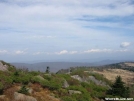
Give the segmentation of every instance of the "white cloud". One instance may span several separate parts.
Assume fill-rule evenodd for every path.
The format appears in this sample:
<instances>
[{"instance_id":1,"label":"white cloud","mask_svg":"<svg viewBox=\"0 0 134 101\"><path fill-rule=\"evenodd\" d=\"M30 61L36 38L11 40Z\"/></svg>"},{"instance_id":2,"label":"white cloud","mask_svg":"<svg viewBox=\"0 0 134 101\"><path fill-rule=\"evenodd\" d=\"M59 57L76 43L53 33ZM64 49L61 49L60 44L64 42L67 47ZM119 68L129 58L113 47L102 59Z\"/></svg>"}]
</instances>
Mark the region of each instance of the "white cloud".
<instances>
[{"instance_id":1,"label":"white cloud","mask_svg":"<svg viewBox=\"0 0 134 101\"><path fill-rule=\"evenodd\" d=\"M132 50L124 49L122 50L117 50L114 52L127 52Z\"/></svg>"},{"instance_id":2,"label":"white cloud","mask_svg":"<svg viewBox=\"0 0 134 101\"><path fill-rule=\"evenodd\" d=\"M112 50L110 49L91 49L83 52L86 53L92 53L105 52L112 52Z\"/></svg>"},{"instance_id":3,"label":"white cloud","mask_svg":"<svg viewBox=\"0 0 134 101\"><path fill-rule=\"evenodd\" d=\"M59 55L66 54L69 52L67 50L63 50L59 52L57 52L55 53Z\"/></svg>"},{"instance_id":4,"label":"white cloud","mask_svg":"<svg viewBox=\"0 0 134 101\"><path fill-rule=\"evenodd\" d=\"M15 51L15 54L19 55L22 54L26 54L28 52L24 51L19 50Z\"/></svg>"},{"instance_id":5,"label":"white cloud","mask_svg":"<svg viewBox=\"0 0 134 101\"><path fill-rule=\"evenodd\" d=\"M77 54L79 52L77 51L70 51L69 54Z\"/></svg>"},{"instance_id":6,"label":"white cloud","mask_svg":"<svg viewBox=\"0 0 134 101\"><path fill-rule=\"evenodd\" d=\"M39 52L34 52L33 55L44 55L46 54L49 55L53 53L45 52L41 52L37 51Z\"/></svg>"},{"instance_id":7,"label":"white cloud","mask_svg":"<svg viewBox=\"0 0 134 101\"><path fill-rule=\"evenodd\" d=\"M129 46L130 46L131 43L129 42L122 42L120 45L121 48L125 48Z\"/></svg>"},{"instance_id":8,"label":"white cloud","mask_svg":"<svg viewBox=\"0 0 134 101\"><path fill-rule=\"evenodd\" d=\"M0 50L0 54L5 54L9 52L6 50Z\"/></svg>"}]
</instances>

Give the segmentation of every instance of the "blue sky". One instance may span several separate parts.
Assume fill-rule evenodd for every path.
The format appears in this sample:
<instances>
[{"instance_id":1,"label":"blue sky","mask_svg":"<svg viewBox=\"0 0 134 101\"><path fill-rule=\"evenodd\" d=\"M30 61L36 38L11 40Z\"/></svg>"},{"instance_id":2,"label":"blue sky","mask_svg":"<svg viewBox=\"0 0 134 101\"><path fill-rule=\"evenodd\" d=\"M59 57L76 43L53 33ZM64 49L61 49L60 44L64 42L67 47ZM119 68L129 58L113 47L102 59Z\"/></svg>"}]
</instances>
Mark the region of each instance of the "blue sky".
<instances>
[{"instance_id":1,"label":"blue sky","mask_svg":"<svg viewBox=\"0 0 134 101\"><path fill-rule=\"evenodd\" d=\"M10 62L21 62L41 60L48 61L73 61L71 62L77 61L88 62L99 61L108 59L115 60L134 60L134 4L133 0L82 0L84 1L78 0L0 0L0 59Z\"/></svg>"}]
</instances>

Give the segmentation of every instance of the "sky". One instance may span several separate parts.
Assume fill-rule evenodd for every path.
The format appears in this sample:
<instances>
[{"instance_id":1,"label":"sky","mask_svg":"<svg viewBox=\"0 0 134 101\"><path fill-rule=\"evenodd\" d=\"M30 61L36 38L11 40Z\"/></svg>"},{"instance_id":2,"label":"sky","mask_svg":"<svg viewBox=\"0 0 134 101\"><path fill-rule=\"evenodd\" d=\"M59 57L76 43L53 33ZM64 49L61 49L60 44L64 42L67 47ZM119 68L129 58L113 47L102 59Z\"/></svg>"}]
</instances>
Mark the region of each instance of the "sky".
<instances>
[{"instance_id":1,"label":"sky","mask_svg":"<svg viewBox=\"0 0 134 101\"><path fill-rule=\"evenodd\" d=\"M9 62L15 62L38 61L56 61L89 62L98 61L110 59L108 60L134 60L134 0L0 0L0 59Z\"/></svg>"}]
</instances>

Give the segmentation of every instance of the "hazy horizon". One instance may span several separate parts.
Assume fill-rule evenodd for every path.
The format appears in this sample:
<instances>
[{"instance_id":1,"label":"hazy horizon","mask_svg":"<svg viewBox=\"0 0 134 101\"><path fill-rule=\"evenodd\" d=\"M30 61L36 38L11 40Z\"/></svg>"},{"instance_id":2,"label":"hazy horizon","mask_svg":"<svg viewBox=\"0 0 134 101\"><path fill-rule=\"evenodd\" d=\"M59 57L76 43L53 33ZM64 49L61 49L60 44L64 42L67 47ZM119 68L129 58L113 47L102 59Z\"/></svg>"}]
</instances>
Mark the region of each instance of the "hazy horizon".
<instances>
[{"instance_id":1,"label":"hazy horizon","mask_svg":"<svg viewBox=\"0 0 134 101\"><path fill-rule=\"evenodd\" d=\"M9 62L15 62L38 61L38 60L45 61L57 61L88 62L93 62L105 60L134 60L134 4L133 0L88 0L80 1L82 0L44 0L11 0L0 0L0 14L1 12L0 21L0 59Z\"/></svg>"}]
</instances>

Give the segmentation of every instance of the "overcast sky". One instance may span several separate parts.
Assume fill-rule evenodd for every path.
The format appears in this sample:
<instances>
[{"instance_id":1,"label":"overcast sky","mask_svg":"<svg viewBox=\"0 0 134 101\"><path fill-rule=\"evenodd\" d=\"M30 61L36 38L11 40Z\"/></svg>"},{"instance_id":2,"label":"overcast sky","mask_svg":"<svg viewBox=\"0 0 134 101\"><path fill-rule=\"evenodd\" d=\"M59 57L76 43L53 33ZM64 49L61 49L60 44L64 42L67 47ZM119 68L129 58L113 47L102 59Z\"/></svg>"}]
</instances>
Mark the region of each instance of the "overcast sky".
<instances>
[{"instance_id":1,"label":"overcast sky","mask_svg":"<svg viewBox=\"0 0 134 101\"><path fill-rule=\"evenodd\" d=\"M0 59L10 62L34 61L38 60L51 61L80 61L87 62L104 60L108 59L113 60L134 60L134 0L0 0Z\"/></svg>"}]
</instances>

